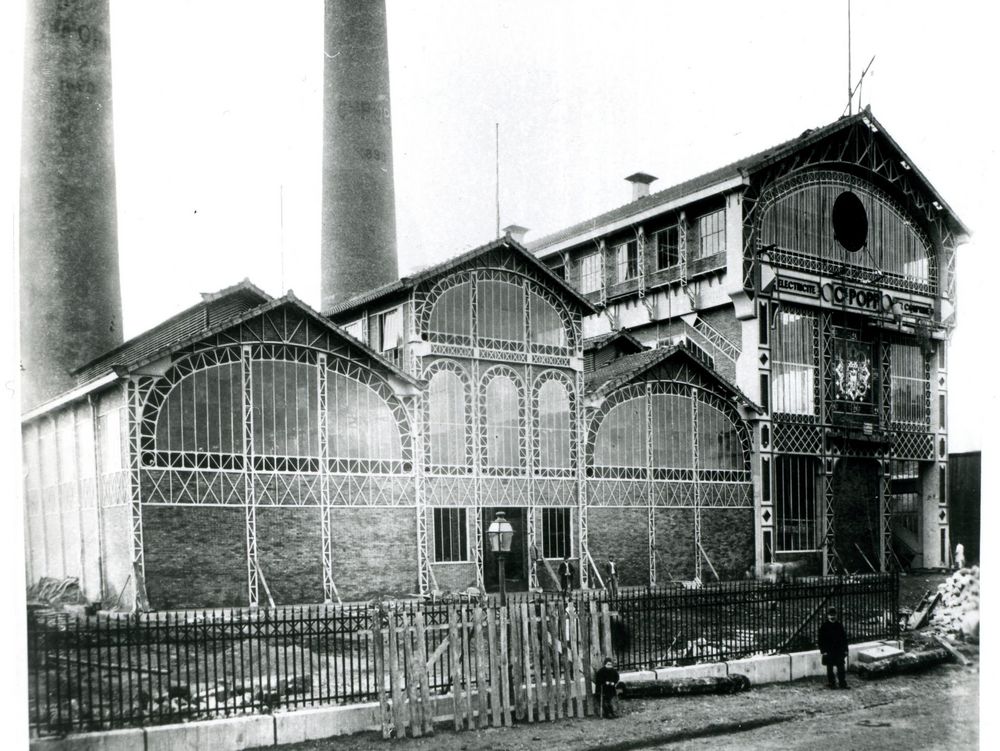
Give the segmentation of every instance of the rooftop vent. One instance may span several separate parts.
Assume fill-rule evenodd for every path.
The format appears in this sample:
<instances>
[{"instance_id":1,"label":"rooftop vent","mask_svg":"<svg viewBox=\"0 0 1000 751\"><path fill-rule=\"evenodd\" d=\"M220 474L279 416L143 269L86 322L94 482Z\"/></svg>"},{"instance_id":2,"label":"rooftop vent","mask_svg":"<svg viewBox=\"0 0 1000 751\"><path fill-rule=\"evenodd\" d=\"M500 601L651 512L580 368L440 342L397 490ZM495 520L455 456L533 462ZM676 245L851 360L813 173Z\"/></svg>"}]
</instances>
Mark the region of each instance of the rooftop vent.
<instances>
[{"instance_id":1,"label":"rooftop vent","mask_svg":"<svg viewBox=\"0 0 1000 751\"><path fill-rule=\"evenodd\" d=\"M644 173L638 172L624 178L632 184L632 200L634 201L649 195L649 185L658 178L654 176Z\"/></svg>"},{"instance_id":2,"label":"rooftop vent","mask_svg":"<svg viewBox=\"0 0 1000 751\"><path fill-rule=\"evenodd\" d=\"M503 234L510 236L510 238L519 244L524 244L524 238L529 229L515 224L511 224L503 228Z\"/></svg>"}]
</instances>

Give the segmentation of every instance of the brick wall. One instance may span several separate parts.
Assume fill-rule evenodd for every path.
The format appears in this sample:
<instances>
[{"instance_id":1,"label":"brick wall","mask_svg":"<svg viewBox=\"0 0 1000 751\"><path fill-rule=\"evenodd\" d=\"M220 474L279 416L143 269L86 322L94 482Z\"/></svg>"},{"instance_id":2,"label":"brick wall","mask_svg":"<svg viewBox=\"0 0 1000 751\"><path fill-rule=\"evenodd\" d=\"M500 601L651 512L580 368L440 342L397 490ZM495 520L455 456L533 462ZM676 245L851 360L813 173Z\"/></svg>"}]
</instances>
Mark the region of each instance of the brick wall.
<instances>
[{"instance_id":1,"label":"brick wall","mask_svg":"<svg viewBox=\"0 0 1000 751\"><path fill-rule=\"evenodd\" d=\"M658 508L653 511L656 528L657 572L658 583L663 583L671 578L691 580L694 576L694 513L692 509Z\"/></svg>"},{"instance_id":2,"label":"brick wall","mask_svg":"<svg viewBox=\"0 0 1000 751\"><path fill-rule=\"evenodd\" d=\"M450 592L464 590L477 585L477 579L474 563L453 563L433 564L433 570L438 587L441 592Z\"/></svg>"},{"instance_id":3,"label":"brick wall","mask_svg":"<svg viewBox=\"0 0 1000 751\"><path fill-rule=\"evenodd\" d=\"M619 584L623 586L648 585L648 529L647 510L643 508L599 508L591 507L588 511L588 539L590 552L601 571L601 576L605 576L608 555L613 555L618 566Z\"/></svg>"},{"instance_id":4,"label":"brick wall","mask_svg":"<svg viewBox=\"0 0 1000 751\"><path fill-rule=\"evenodd\" d=\"M220 606L245 606L248 602L245 545L245 524L243 508L213 507L148 506L143 509L143 536L145 547L146 584L150 605L155 609Z\"/></svg>"},{"instance_id":5,"label":"brick wall","mask_svg":"<svg viewBox=\"0 0 1000 751\"><path fill-rule=\"evenodd\" d=\"M322 535L320 509L313 507L276 507L272 508L257 508L257 528L258 560L273 598L276 604L318 603L323 601ZM266 599L261 587L261 601Z\"/></svg>"},{"instance_id":6,"label":"brick wall","mask_svg":"<svg viewBox=\"0 0 1000 751\"><path fill-rule=\"evenodd\" d=\"M411 508L353 508L336 508L331 511L331 520L334 531L333 560L333 576L342 599L349 600L408 595L418 590L416 525L415 510Z\"/></svg>"},{"instance_id":7,"label":"brick wall","mask_svg":"<svg viewBox=\"0 0 1000 751\"><path fill-rule=\"evenodd\" d=\"M712 508L702 510L702 545L720 578L724 580L741 579L754 562L754 542L753 509L747 508ZM713 578L710 570L706 570L702 579L707 581Z\"/></svg>"}]
</instances>

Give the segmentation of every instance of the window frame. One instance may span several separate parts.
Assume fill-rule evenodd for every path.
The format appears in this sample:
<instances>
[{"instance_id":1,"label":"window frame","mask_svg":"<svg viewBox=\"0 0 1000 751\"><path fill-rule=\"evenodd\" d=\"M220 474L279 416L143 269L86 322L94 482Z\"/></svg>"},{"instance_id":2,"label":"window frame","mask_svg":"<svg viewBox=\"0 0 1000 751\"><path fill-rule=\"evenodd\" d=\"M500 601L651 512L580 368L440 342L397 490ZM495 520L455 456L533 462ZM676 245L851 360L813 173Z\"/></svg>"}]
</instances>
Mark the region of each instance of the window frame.
<instances>
[{"instance_id":1,"label":"window frame","mask_svg":"<svg viewBox=\"0 0 1000 751\"><path fill-rule=\"evenodd\" d=\"M603 288L603 264L602 253L598 250L585 254L580 257L580 289L582 293L586 294L598 292ZM594 283L593 287L588 286L588 279ZM587 268L592 265L594 268Z\"/></svg>"},{"instance_id":2,"label":"window frame","mask_svg":"<svg viewBox=\"0 0 1000 751\"><path fill-rule=\"evenodd\" d=\"M433 563L437 564L446 563L469 563L471 559L468 518L467 509L463 507L437 507L432 509L433 549ZM454 539L453 535L457 535L458 540Z\"/></svg>"},{"instance_id":3,"label":"window frame","mask_svg":"<svg viewBox=\"0 0 1000 751\"><path fill-rule=\"evenodd\" d=\"M568 507L543 507L541 518L542 557L551 560L561 560L565 557L573 558L573 536L572 509ZM553 519L557 522L551 526L555 529L549 529Z\"/></svg>"},{"instance_id":4,"label":"window frame","mask_svg":"<svg viewBox=\"0 0 1000 751\"><path fill-rule=\"evenodd\" d=\"M621 284L639 277L638 239L631 239L614 245L615 255L616 283Z\"/></svg>"},{"instance_id":5,"label":"window frame","mask_svg":"<svg viewBox=\"0 0 1000 751\"><path fill-rule=\"evenodd\" d=\"M653 233L653 240L655 251L655 266L657 271L662 271L679 265L681 261L680 256L680 225L675 223ZM662 234L668 237L667 247L672 249L673 263L662 264L663 253L661 251L661 238ZM672 247L669 242L670 233L673 233L674 237ZM667 257L672 257L668 249Z\"/></svg>"},{"instance_id":6,"label":"window frame","mask_svg":"<svg viewBox=\"0 0 1000 751\"><path fill-rule=\"evenodd\" d=\"M726 225L726 209L724 207L704 213L697 218L698 226L698 259L707 258L726 251L727 240ZM714 224L718 219L718 225Z\"/></svg>"}]
</instances>

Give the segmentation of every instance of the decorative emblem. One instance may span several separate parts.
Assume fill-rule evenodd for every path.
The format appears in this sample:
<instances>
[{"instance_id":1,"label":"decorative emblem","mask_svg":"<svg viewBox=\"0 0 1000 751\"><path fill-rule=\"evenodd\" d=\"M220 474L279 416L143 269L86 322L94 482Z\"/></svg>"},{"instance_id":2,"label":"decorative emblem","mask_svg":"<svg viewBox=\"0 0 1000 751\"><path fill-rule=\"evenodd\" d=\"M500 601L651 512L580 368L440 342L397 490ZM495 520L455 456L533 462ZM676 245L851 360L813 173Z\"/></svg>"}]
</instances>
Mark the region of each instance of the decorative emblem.
<instances>
[{"instance_id":1,"label":"decorative emblem","mask_svg":"<svg viewBox=\"0 0 1000 751\"><path fill-rule=\"evenodd\" d=\"M844 399L856 402L866 400L870 393L872 384L872 371L870 355L861 347L849 345L835 362L833 367L835 384L838 399Z\"/></svg>"}]
</instances>

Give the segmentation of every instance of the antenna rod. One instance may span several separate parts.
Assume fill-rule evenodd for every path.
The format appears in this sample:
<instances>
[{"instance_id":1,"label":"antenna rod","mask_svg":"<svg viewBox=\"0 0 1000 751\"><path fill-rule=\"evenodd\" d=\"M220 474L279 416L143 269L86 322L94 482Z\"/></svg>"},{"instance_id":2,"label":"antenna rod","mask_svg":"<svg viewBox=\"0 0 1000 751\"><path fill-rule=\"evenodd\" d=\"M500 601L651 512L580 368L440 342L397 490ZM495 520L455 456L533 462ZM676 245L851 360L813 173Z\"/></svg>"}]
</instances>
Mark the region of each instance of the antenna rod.
<instances>
[{"instance_id":1,"label":"antenna rod","mask_svg":"<svg viewBox=\"0 0 1000 751\"><path fill-rule=\"evenodd\" d=\"M280 258L281 262L280 273L280 293L284 295L285 289L285 241L283 219L283 183L279 187L279 215L280 237Z\"/></svg>"},{"instance_id":2,"label":"antenna rod","mask_svg":"<svg viewBox=\"0 0 1000 751\"><path fill-rule=\"evenodd\" d=\"M848 0L848 50L848 93L849 97L848 104L848 115L853 114L852 105L854 92L852 86L851 55L851 0Z\"/></svg>"},{"instance_id":3,"label":"antenna rod","mask_svg":"<svg viewBox=\"0 0 1000 751\"><path fill-rule=\"evenodd\" d=\"M499 123L495 122L495 162L496 206L496 236L500 238L500 194L499 171Z\"/></svg>"}]
</instances>

